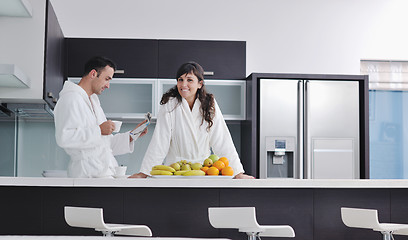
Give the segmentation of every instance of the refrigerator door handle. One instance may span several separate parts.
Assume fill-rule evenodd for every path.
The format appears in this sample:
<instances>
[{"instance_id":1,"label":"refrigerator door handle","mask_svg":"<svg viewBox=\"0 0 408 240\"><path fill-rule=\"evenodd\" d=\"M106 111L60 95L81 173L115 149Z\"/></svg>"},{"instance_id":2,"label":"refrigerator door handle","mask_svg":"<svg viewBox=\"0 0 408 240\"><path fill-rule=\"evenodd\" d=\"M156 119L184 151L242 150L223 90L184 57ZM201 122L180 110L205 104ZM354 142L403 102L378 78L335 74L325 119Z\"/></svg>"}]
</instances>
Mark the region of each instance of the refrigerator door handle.
<instances>
[{"instance_id":1,"label":"refrigerator door handle","mask_svg":"<svg viewBox=\"0 0 408 240\"><path fill-rule=\"evenodd\" d=\"M295 174L296 174L295 178L303 179L304 177L304 158L303 154L304 142L303 138L304 120L303 116L304 110L304 98L303 94L304 90L304 81L299 79L298 83L297 98L298 96L297 111L298 115L297 117L298 121L297 134L297 152L296 157L297 161L294 163L295 169Z\"/></svg>"},{"instance_id":2,"label":"refrigerator door handle","mask_svg":"<svg viewBox=\"0 0 408 240\"><path fill-rule=\"evenodd\" d=\"M304 91L303 102L304 111L303 120L303 137L302 135L303 143L303 153L304 175L304 179L309 179L313 178L312 173L311 158L309 152L309 143L308 139L309 133L309 121L308 123L309 115L308 111L309 87L309 80L305 80L303 93Z\"/></svg>"}]
</instances>

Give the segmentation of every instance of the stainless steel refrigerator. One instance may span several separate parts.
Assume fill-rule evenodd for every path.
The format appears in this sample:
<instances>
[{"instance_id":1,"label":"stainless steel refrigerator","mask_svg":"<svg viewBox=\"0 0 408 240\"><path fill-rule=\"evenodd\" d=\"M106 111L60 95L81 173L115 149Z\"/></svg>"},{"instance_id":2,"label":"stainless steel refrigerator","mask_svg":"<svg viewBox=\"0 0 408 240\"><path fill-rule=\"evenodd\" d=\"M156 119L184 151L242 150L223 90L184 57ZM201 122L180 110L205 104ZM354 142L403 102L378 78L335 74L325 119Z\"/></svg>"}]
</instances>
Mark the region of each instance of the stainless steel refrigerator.
<instances>
[{"instance_id":1,"label":"stainless steel refrigerator","mask_svg":"<svg viewBox=\"0 0 408 240\"><path fill-rule=\"evenodd\" d=\"M359 159L360 134L359 105L359 81L302 80L294 79L260 79L259 84L259 170L260 178L289 178L312 179L351 179L360 178Z\"/></svg>"}]
</instances>

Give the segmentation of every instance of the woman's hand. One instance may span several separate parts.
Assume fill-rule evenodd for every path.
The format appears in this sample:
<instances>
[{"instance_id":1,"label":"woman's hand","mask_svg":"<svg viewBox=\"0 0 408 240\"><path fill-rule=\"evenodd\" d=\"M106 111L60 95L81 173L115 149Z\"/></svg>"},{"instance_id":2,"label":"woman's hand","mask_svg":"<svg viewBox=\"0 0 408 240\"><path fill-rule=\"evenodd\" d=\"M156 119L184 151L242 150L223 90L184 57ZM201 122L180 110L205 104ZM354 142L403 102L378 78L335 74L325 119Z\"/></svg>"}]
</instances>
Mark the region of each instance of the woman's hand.
<instances>
[{"instance_id":1,"label":"woman's hand","mask_svg":"<svg viewBox=\"0 0 408 240\"><path fill-rule=\"evenodd\" d=\"M141 173L134 174L129 177L130 178L146 178L149 176L145 174L140 172Z\"/></svg>"},{"instance_id":2,"label":"woman's hand","mask_svg":"<svg viewBox=\"0 0 408 240\"><path fill-rule=\"evenodd\" d=\"M240 173L236 175L235 174L234 179L255 179L254 177L243 173Z\"/></svg>"}]
</instances>

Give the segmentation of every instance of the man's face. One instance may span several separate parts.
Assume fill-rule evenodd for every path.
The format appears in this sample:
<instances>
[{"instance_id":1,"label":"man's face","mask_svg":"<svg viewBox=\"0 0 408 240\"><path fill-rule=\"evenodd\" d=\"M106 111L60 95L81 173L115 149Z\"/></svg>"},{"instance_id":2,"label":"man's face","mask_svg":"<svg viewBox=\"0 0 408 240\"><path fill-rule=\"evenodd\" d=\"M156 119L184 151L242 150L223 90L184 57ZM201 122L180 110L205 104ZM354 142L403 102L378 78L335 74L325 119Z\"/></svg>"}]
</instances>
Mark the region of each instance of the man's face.
<instances>
[{"instance_id":1,"label":"man's face","mask_svg":"<svg viewBox=\"0 0 408 240\"><path fill-rule=\"evenodd\" d=\"M110 81L113 77L114 71L112 67L108 66L107 66L99 72L99 77L96 71L97 70L92 70L91 75L92 73L92 92L98 95L100 95L107 87L108 89L110 85Z\"/></svg>"}]
</instances>

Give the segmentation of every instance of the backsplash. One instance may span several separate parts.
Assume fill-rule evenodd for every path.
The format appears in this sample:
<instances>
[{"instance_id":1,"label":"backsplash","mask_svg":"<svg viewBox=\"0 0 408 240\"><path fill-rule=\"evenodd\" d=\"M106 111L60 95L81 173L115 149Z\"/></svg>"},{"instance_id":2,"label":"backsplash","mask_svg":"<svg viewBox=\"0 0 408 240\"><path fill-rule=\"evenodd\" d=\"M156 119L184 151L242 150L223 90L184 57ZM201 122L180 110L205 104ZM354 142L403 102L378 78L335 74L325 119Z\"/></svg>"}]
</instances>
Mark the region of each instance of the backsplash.
<instances>
[{"instance_id":1,"label":"backsplash","mask_svg":"<svg viewBox=\"0 0 408 240\"><path fill-rule=\"evenodd\" d=\"M20 177L42 177L43 170L66 170L69 162L69 157L62 148L56 144L55 135L55 129L53 119L45 120L30 120L25 119L17 122L17 154L15 154L14 143L15 125L14 121L0 121L0 150L1 154L0 163L0 176L14 176L14 166L16 166L16 174ZM134 153L116 156L118 163L128 166L127 174L137 173L139 171L143 158L154 132L155 124L152 123L147 134L135 142ZM241 141L240 122L232 122L228 124L234 143L239 155L240 155ZM121 132L125 132L133 129L137 123L122 123Z\"/></svg>"},{"instance_id":2,"label":"backsplash","mask_svg":"<svg viewBox=\"0 0 408 240\"><path fill-rule=\"evenodd\" d=\"M0 176L13 176L14 174L14 150L15 128L15 122L12 120L2 120L0 123Z\"/></svg>"}]
</instances>

